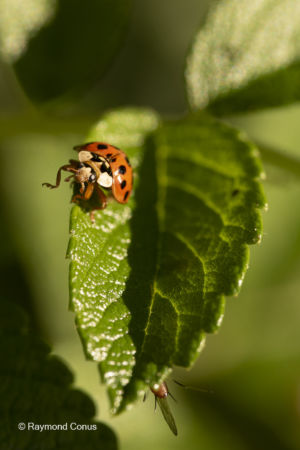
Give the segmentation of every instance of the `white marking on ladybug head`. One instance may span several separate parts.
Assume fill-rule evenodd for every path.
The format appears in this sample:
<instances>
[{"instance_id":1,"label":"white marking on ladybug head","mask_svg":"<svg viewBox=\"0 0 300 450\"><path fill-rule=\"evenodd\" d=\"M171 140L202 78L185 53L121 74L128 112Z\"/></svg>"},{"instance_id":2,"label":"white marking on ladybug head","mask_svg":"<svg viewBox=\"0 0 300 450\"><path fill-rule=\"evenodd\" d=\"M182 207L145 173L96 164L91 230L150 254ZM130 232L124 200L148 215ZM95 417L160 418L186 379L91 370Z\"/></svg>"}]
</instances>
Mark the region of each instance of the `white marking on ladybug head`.
<instances>
[{"instance_id":1,"label":"white marking on ladybug head","mask_svg":"<svg viewBox=\"0 0 300 450\"><path fill-rule=\"evenodd\" d=\"M78 157L80 162L85 162L91 160L93 156L91 152L83 150L78 153Z\"/></svg>"},{"instance_id":2,"label":"white marking on ladybug head","mask_svg":"<svg viewBox=\"0 0 300 450\"><path fill-rule=\"evenodd\" d=\"M75 175L75 178L78 183L83 183L88 181L91 174L92 169L89 167L83 167L79 169L78 169Z\"/></svg>"},{"instance_id":3,"label":"white marking on ladybug head","mask_svg":"<svg viewBox=\"0 0 300 450\"><path fill-rule=\"evenodd\" d=\"M102 172L104 173L101 173L97 181L98 184L103 187L107 188L111 188L112 184L112 176L111 176L106 172Z\"/></svg>"}]
</instances>

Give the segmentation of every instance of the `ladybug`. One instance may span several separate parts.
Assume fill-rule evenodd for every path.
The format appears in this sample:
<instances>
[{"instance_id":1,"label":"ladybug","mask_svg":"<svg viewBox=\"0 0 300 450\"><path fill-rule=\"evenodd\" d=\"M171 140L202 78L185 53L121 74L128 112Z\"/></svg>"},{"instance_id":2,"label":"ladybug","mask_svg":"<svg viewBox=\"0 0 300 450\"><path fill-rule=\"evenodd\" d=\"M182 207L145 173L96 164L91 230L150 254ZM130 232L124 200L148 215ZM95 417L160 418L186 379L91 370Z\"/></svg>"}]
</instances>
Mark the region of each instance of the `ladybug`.
<instances>
[{"instance_id":1,"label":"ladybug","mask_svg":"<svg viewBox=\"0 0 300 450\"><path fill-rule=\"evenodd\" d=\"M93 142L73 147L78 151L79 161L83 163L94 163L100 167L100 174L97 181L103 188L111 188L114 198L120 203L127 203L131 193L133 181L132 170L129 160L125 153L117 147L101 142Z\"/></svg>"},{"instance_id":2,"label":"ladybug","mask_svg":"<svg viewBox=\"0 0 300 450\"><path fill-rule=\"evenodd\" d=\"M101 142L93 142L73 147L78 153L78 160L69 159L69 163L60 167L57 173L56 184L44 183L42 184L52 189L56 188L60 185L61 179L61 170L73 173L64 180L68 182L72 179L77 183L81 185L79 192L73 196L72 201L76 203L81 201L90 199L95 190L97 194L100 202L100 206L93 209L104 209L107 205L107 199L101 188L111 191L114 198L120 203L124 204L128 202L132 190L133 180L132 169L128 158L124 152L118 148L109 144ZM93 221L93 211L91 217Z\"/></svg>"}]
</instances>

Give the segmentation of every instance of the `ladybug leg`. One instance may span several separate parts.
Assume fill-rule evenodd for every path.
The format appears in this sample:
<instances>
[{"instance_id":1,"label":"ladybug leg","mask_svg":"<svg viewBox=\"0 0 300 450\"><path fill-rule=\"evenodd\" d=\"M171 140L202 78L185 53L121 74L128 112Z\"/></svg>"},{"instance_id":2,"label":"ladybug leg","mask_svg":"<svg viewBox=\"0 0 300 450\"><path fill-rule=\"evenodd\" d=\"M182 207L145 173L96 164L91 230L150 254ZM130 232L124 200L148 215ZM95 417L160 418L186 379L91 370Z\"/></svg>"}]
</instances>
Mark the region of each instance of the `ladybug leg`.
<instances>
[{"instance_id":1,"label":"ladybug leg","mask_svg":"<svg viewBox=\"0 0 300 450\"><path fill-rule=\"evenodd\" d=\"M72 198L71 203L77 203L77 200L79 200L79 201L83 199L83 196L80 194L75 194Z\"/></svg>"},{"instance_id":2,"label":"ladybug leg","mask_svg":"<svg viewBox=\"0 0 300 450\"><path fill-rule=\"evenodd\" d=\"M77 169L79 168L80 164L81 163L77 160L71 159L69 161L70 165L72 165Z\"/></svg>"},{"instance_id":3,"label":"ladybug leg","mask_svg":"<svg viewBox=\"0 0 300 450\"><path fill-rule=\"evenodd\" d=\"M83 183L81 183L80 192L81 195L83 196L85 189L85 184Z\"/></svg>"},{"instance_id":4,"label":"ladybug leg","mask_svg":"<svg viewBox=\"0 0 300 450\"><path fill-rule=\"evenodd\" d=\"M89 183L84 194L83 199L87 201L88 200L90 199L93 193L95 186L95 184L93 183Z\"/></svg>"},{"instance_id":5,"label":"ladybug leg","mask_svg":"<svg viewBox=\"0 0 300 450\"><path fill-rule=\"evenodd\" d=\"M61 172L62 170L70 172L76 173L77 169L75 168L73 164L69 164L60 167L57 173L56 182L55 186L49 183L43 183L42 186L45 186L50 188L51 189L58 188L60 184L61 180Z\"/></svg>"},{"instance_id":6,"label":"ladybug leg","mask_svg":"<svg viewBox=\"0 0 300 450\"><path fill-rule=\"evenodd\" d=\"M92 183L89 183L84 193L85 185L84 187L84 183L80 190L80 193L73 196L71 202L76 203L77 203L77 200L84 200L86 201L90 199L94 190L94 186L96 186Z\"/></svg>"},{"instance_id":7,"label":"ladybug leg","mask_svg":"<svg viewBox=\"0 0 300 450\"><path fill-rule=\"evenodd\" d=\"M98 166L92 161L86 161L85 164L89 165L94 171L96 175L96 178L97 180L100 176L100 170Z\"/></svg>"},{"instance_id":8,"label":"ladybug leg","mask_svg":"<svg viewBox=\"0 0 300 450\"><path fill-rule=\"evenodd\" d=\"M67 177L67 179L66 177L64 181L67 182L69 182L74 176L75 175L71 175Z\"/></svg>"},{"instance_id":9,"label":"ladybug leg","mask_svg":"<svg viewBox=\"0 0 300 450\"><path fill-rule=\"evenodd\" d=\"M100 188L96 185L95 186L96 192L98 196L100 201L100 205L97 207L96 207L91 211L90 216L92 222L95 222L95 211L105 209L107 205L107 198Z\"/></svg>"},{"instance_id":10,"label":"ladybug leg","mask_svg":"<svg viewBox=\"0 0 300 450\"><path fill-rule=\"evenodd\" d=\"M105 209L107 205L107 198L105 194L102 191L98 185L95 186L101 205L98 207L94 209Z\"/></svg>"}]
</instances>

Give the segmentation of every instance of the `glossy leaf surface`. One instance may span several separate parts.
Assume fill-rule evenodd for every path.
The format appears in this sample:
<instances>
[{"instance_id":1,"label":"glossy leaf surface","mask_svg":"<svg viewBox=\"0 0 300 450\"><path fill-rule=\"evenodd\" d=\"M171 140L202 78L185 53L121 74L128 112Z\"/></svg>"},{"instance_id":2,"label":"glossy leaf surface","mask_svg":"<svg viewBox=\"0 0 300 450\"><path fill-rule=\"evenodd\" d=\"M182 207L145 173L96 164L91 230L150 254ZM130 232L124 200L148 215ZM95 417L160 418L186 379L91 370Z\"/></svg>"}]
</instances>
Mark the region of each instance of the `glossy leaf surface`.
<instances>
[{"instance_id":1,"label":"glossy leaf surface","mask_svg":"<svg viewBox=\"0 0 300 450\"><path fill-rule=\"evenodd\" d=\"M103 212L96 213L96 223L92 224L88 213L76 205L71 213L71 237L68 254L71 259L70 273L71 307L76 312L76 321L87 356L99 362L102 378L107 383L114 409L121 410L132 402L150 386L160 382L174 365L189 367L194 362L205 339L205 333L217 330L224 312L224 296L238 293L248 262L248 245L258 242L262 233L259 210L265 202L259 181L261 170L254 147L241 136L239 132L203 114L198 114L176 121L161 124L152 112L133 110L125 110L107 115L90 134L87 140L102 140L121 147L132 161L135 172L134 195L127 206L111 202Z\"/></svg>"}]
</instances>

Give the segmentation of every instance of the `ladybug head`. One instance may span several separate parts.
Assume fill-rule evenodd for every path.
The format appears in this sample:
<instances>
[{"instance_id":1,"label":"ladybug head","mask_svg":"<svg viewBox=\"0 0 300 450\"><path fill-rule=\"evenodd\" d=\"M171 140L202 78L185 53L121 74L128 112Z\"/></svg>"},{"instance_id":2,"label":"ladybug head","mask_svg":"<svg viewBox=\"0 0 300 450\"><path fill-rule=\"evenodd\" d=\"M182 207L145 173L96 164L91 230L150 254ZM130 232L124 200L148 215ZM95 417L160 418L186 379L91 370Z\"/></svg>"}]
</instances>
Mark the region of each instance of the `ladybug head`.
<instances>
[{"instance_id":1,"label":"ladybug head","mask_svg":"<svg viewBox=\"0 0 300 450\"><path fill-rule=\"evenodd\" d=\"M92 171L91 167L82 166L76 171L75 175L75 179L79 184L83 184L89 182L95 182L96 180L96 176L94 172Z\"/></svg>"}]
</instances>

